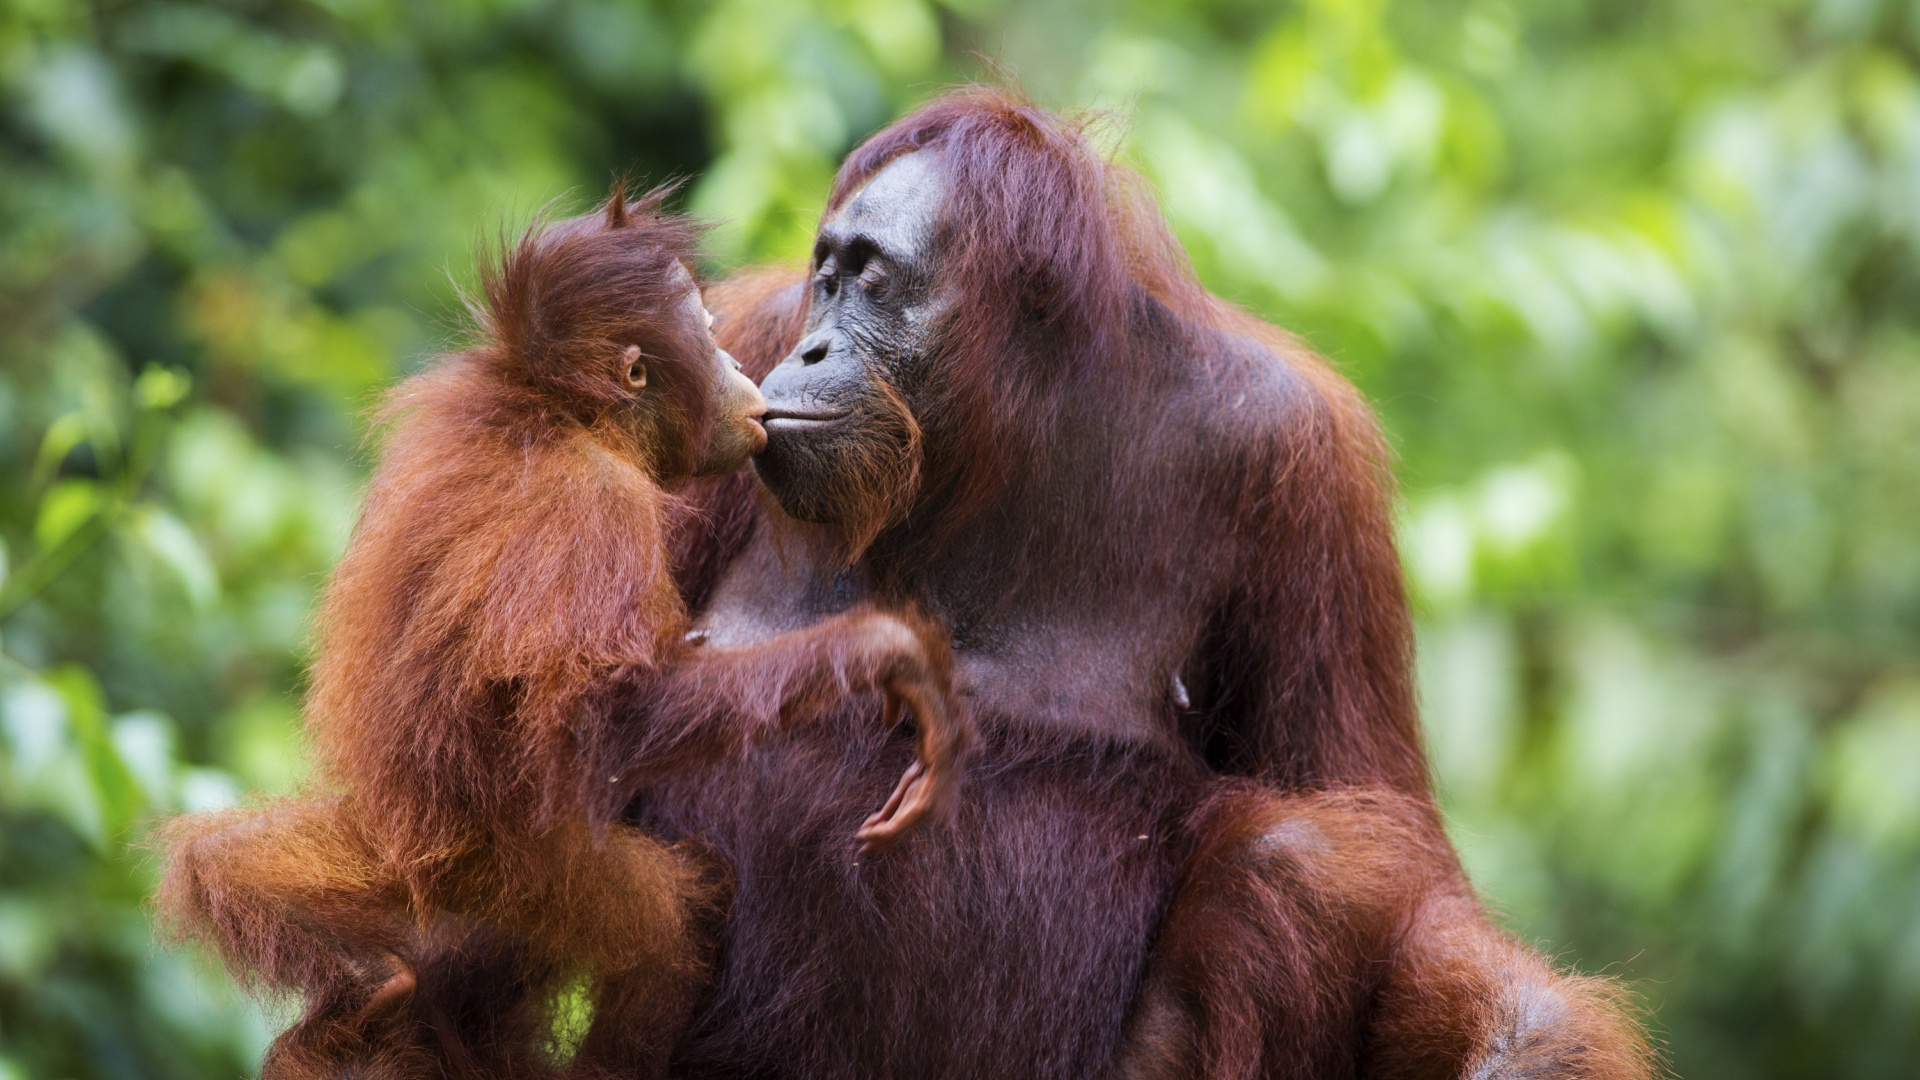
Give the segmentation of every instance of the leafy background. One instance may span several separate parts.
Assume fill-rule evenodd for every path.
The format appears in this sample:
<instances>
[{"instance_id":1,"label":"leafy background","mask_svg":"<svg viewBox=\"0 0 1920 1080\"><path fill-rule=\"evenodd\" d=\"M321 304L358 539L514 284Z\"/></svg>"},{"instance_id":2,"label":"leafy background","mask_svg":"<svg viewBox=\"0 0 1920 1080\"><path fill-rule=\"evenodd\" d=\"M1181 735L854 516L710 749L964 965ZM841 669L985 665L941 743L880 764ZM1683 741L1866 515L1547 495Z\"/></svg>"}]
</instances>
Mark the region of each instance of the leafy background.
<instances>
[{"instance_id":1,"label":"leafy background","mask_svg":"<svg viewBox=\"0 0 1920 1080\"><path fill-rule=\"evenodd\" d=\"M0 532L8 556L0 612L0 1080L227 1076L249 1072L271 1027L204 959L154 945L142 901L154 871L142 837L154 816L298 781L297 698L306 612L351 523L362 473L360 413L373 393L447 341L474 243L558 195L583 203L617 171L693 177L688 205L718 219L718 265L802 253L833 165L854 142L941 86L1002 64L1047 105L1111 108L1114 149L1150 176L1210 287L1306 334L1372 396L1399 448L1406 562L1421 606L1424 692L1437 774L1473 876L1513 929L1568 962L1634 979L1682 1076L1907 1076L1920 1055L1920 88L1920 4L1887 0L1215 0L1097 5L1050 0L838 0L136 3L0 0Z\"/></svg>"}]
</instances>

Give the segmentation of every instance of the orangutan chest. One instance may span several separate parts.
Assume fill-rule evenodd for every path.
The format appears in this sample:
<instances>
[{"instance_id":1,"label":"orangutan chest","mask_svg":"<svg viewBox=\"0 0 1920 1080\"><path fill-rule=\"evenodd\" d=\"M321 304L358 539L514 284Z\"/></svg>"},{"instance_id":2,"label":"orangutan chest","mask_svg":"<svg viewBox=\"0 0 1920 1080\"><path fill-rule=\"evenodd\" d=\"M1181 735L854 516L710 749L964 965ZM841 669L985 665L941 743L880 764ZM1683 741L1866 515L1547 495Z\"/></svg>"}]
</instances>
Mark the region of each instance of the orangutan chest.
<instances>
[{"instance_id":1,"label":"orangutan chest","mask_svg":"<svg viewBox=\"0 0 1920 1080\"><path fill-rule=\"evenodd\" d=\"M1174 826L1196 783L1177 760L1151 751L1060 745L1045 751L990 732L972 758L954 815L879 855L857 856L853 830L884 798L912 755L906 734L878 732L877 717L848 716L647 795L637 809L640 822L666 839L697 835L734 869L736 893L723 941L715 985L679 1057L686 1076L826 1077L1070 1077L1102 1075L1110 1063L1152 939L1185 855Z\"/></svg>"}]
</instances>

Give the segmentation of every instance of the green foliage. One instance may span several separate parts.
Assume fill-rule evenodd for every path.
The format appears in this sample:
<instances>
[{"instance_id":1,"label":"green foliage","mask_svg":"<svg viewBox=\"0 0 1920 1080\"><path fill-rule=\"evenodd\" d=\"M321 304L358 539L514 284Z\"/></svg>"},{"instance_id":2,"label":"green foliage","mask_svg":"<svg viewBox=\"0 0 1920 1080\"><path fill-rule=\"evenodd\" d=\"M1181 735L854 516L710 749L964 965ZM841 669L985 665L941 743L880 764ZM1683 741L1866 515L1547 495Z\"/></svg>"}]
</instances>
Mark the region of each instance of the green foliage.
<instances>
[{"instance_id":1,"label":"green foliage","mask_svg":"<svg viewBox=\"0 0 1920 1080\"><path fill-rule=\"evenodd\" d=\"M1373 396L1400 451L1405 555L1421 606L1426 707L1436 768L1469 869L1511 926L1569 962L1635 979L1683 1076L1875 1076L1920 1055L1920 326L1920 7L1892 0L1298 0L1080 5L1064 1L764 0L91 4L0 0L0 930L0 1079L231 1076L255 1063L270 1026L203 957L153 945L143 900L154 871L142 841L156 816L298 783L301 649L310 602L353 520L363 410L379 389L459 333L455 290L475 252L552 199L584 204L618 171L653 181L687 177L686 204L721 221L714 244L724 264L803 254L832 166L855 141L941 85L1002 63L1047 104L1111 109L1113 146L1151 179L1209 286L1304 334Z\"/></svg>"}]
</instances>

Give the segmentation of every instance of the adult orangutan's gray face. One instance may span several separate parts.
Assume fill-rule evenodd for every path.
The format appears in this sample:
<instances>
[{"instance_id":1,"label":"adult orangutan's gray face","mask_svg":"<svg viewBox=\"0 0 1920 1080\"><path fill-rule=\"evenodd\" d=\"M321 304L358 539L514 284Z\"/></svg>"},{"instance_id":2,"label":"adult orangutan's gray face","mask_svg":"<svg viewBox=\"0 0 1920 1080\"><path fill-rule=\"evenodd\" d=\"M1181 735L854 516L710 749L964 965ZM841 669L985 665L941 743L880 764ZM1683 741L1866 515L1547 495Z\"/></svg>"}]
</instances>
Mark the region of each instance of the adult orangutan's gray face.
<instances>
[{"instance_id":1,"label":"adult orangutan's gray face","mask_svg":"<svg viewBox=\"0 0 1920 1080\"><path fill-rule=\"evenodd\" d=\"M942 262L935 240L946 187L938 156L925 150L900 157L879 171L821 226L814 249L806 331L794 350L762 382L768 443L755 469L788 514L803 520L849 526L865 532L882 526L911 504L919 466L919 427L914 415L937 315Z\"/></svg>"}]
</instances>

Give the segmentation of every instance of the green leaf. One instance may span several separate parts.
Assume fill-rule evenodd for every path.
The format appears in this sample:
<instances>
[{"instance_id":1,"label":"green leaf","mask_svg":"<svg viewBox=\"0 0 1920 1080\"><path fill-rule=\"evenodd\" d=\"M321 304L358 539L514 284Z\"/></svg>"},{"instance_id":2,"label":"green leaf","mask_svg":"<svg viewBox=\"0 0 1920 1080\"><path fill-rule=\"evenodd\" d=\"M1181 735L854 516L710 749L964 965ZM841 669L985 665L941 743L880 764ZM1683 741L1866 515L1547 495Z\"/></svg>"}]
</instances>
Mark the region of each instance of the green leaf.
<instances>
[{"instance_id":1,"label":"green leaf","mask_svg":"<svg viewBox=\"0 0 1920 1080\"><path fill-rule=\"evenodd\" d=\"M11 759L9 803L49 813L98 852L105 852L108 832L98 787L88 770L83 735L75 730L72 703L54 682L32 677L9 686L0 701L0 714Z\"/></svg>"},{"instance_id":2,"label":"green leaf","mask_svg":"<svg viewBox=\"0 0 1920 1080\"><path fill-rule=\"evenodd\" d=\"M38 979L57 951L58 935L49 912L21 899L8 897L0 900L0 973L19 983L30 983ZM9 1073L7 1059L0 1058L0 1080L16 1075L24 1078L24 1072Z\"/></svg>"},{"instance_id":3,"label":"green leaf","mask_svg":"<svg viewBox=\"0 0 1920 1080\"><path fill-rule=\"evenodd\" d=\"M101 835L96 842L103 843L116 839L144 808L145 798L140 786L121 758L109 734L104 697L97 682L89 672L77 665L59 666L47 675L47 681L60 695L66 705L70 726L82 755L86 777L90 782L101 812Z\"/></svg>"},{"instance_id":4,"label":"green leaf","mask_svg":"<svg viewBox=\"0 0 1920 1080\"><path fill-rule=\"evenodd\" d=\"M219 593L218 574L211 560L190 529L172 515L157 507L143 506L137 512L132 530L142 547L175 575L195 608L205 610L214 605Z\"/></svg>"},{"instance_id":5,"label":"green leaf","mask_svg":"<svg viewBox=\"0 0 1920 1080\"><path fill-rule=\"evenodd\" d=\"M57 418L49 425L43 438L36 458L33 475L36 486L51 477L74 449L87 442L95 424L85 412L68 412Z\"/></svg>"},{"instance_id":6,"label":"green leaf","mask_svg":"<svg viewBox=\"0 0 1920 1080\"><path fill-rule=\"evenodd\" d=\"M12 767L17 777L24 779L48 767L69 745L69 729L65 704L55 688L38 679L22 679L8 686L0 698L0 731L4 731Z\"/></svg>"},{"instance_id":7,"label":"green leaf","mask_svg":"<svg viewBox=\"0 0 1920 1080\"><path fill-rule=\"evenodd\" d=\"M67 480L54 485L42 500L34 529L35 540L41 552L53 549L78 531L103 509L106 501L98 483L86 480Z\"/></svg>"},{"instance_id":8,"label":"green leaf","mask_svg":"<svg viewBox=\"0 0 1920 1080\"><path fill-rule=\"evenodd\" d=\"M168 716L151 710L142 710L118 716L111 725L110 738L114 749L127 770L137 781L148 805L159 807L170 805L173 799L173 777L178 739L176 725Z\"/></svg>"},{"instance_id":9,"label":"green leaf","mask_svg":"<svg viewBox=\"0 0 1920 1080\"><path fill-rule=\"evenodd\" d=\"M150 366L141 371L134 385L134 398L144 409L161 410L172 406L185 398L191 387L191 378L188 373L179 369L159 366Z\"/></svg>"}]
</instances>

